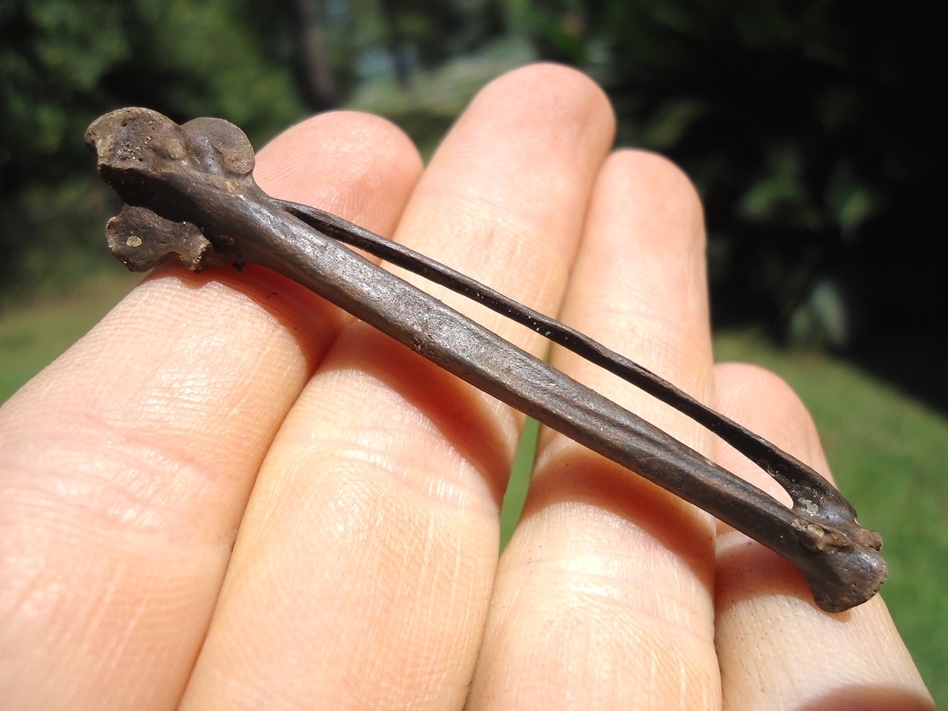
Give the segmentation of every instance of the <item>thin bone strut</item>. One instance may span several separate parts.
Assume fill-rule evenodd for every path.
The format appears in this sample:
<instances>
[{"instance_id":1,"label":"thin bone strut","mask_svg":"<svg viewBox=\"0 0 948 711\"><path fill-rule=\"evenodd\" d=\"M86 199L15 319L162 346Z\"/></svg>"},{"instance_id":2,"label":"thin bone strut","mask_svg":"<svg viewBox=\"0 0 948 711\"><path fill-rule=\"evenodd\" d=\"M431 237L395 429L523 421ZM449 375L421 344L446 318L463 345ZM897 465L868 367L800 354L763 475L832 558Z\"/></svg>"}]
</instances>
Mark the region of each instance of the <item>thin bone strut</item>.
<instances>
[{"instance_id":1,"label":"thin bone strut","mask_svg":"<svg viewBox=\"0 0 948 711\"><path fill-rule=\"evenodd\" d=\"M559 321L534 310L426 256L318 208L277 200L283 208L312 227L337 240L363 250L474 300L562 346L623 379L678 410L720 437L773 477L790 494L796 508L804 510L814 503L814 490L819 492L820 504L848 507L848 501L817 472L785 451L695 399L671 383L636 363Z\"/></svg>"},{"instance_id":2,"label":"thin bone strut","mask_svg":"<svg viewBox=\"0 0 948 711\"><path fill-rule=\"evenodd\" d=\"M519 321L550 331L606 368L646 379L646 386L679 401L688 415L740 442L752 442L752 452L790 492L795 504L792 510L635 415L503 339L427 294L340 244L342 236L358 245L368 232L314 209L290 205L265 195L252 180L253 151L240 129L217 119L197 119L180 127L158 113L142 109L124 109L99 118L89 129L86 140L98 151L100 175L125 199L126 209L108 225L110 247L130 268L142 270L172 258L197 271L213 264L250 261L267 266L297 281L469 383L702 508L792 561L802 571L820 608L841 612L874 596L886 576L880 536L857 525L850 503L812 470L801 471L774 446L726 421L659 379L580 334L513 302L459 274L415 254L389 251L388 257L420 263L423 272Z\"/></svg>"}]
</instances>

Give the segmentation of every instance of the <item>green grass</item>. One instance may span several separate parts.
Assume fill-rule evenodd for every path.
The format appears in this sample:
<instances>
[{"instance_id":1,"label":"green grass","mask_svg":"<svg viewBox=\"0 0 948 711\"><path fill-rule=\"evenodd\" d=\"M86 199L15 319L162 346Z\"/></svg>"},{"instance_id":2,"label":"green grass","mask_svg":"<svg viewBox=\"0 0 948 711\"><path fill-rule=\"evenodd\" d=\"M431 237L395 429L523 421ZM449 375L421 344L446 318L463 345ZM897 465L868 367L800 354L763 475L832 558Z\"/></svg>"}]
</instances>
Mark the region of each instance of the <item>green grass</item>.
<instances>
[{"instance_id":1,"label":"green grass","mask_svg":"<svg viewBox=\"0 0 948 711\"><path fill-rule=\"evenodd\" d=\"M716 338L717 359L755 362L780 374L795 388L810 409L818 425L835 477L860 514L860 521L884 534L891 577L882 592L895 621L937 702L948 706L948 677L941 673L948 663L948 519L939 510L948 500L948 480L943 471L948 458L948 418L838 359L820 354L782 351L751 333L723 333ZM137 281L137 277L118 275L93 283L70 298L46 302L0 314L0 403L95 324ZM505 501L502 523L503 541L507 540L519 515L527 488L536 424L529 428Z\"/></svg>"},{"instance_id":2,"label":"green grass","mask_svg":"<svg viewBox=\"0 0 948 711\"><path fill-rule=\"evenodd\" d=\"M98 278L68 296L48 297L27 306L10 308L0 313L0 404L6 401L12 394L89 330L141 279L141 275L132 275L116 270L116 274Z\"/></svg>"}]
</instances>

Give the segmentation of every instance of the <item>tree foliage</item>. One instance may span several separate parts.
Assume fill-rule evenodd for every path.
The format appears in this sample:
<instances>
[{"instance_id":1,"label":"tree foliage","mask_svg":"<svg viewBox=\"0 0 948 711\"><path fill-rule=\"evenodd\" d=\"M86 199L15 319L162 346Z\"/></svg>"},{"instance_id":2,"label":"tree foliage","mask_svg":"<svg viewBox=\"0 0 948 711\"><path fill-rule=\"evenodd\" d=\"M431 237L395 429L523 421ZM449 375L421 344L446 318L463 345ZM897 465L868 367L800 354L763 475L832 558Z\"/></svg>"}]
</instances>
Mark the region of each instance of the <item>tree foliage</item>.
<instances>
[{"instance_id":1,"label":"tree foliage","mask_svg":"<svg viewBox=\"0 0 948 711\"><path fill-rule=\"evenodd\" d=\"M893 327L923 315L933 318L942 302L932 261L918 260L932 227L945 154L943 132L948 114L932 92L944 81L945 53L940 35L947 26L945 4L918 0L896 6L876 1L727 0L712 2L676 0L601 0L589 2L536 2L532 26L545 56L581 66L600 78L618 108L622 141L659 150L679 161L698 184L708 210L716 307L733 313L774 315L792 333L846 343L861 314ZM877 288L883 278L891 288Z\"/></svg>"},{"instance_id":2,"label":"tree foliage","mask_svg":"<svg viewBox=\"0 0 948 711\"><path fill-rule=\"evenodd\" d=\"M88 122L104 110L129 103L150 106L182 118L213 112L241 125L251 135L261 139L304 113L289 70L267 55L263 38L255 34L229 0L131 0L124 2L89 0L77 4L68 0L5 0L0 11L0 74L3 78L0 112L0 136L5 147L2 163L3 190L9 189L10 180L44 172L69 163L83 148L81 138Z\"/></svg>"},{"instance_id":3,"label":"tree foliage","mask_svg":"<svg viewBox=\"0 0 948 711\"><path fill-rule=\"evenodd\" d=\"M91 180L91 157L82 140L86 126L97 116L113 108L129 104L152 107L179 120L206 114L222 116L242 126L258 142L304 114L290 71L268 55L262 40L227 0L128 0L122 3L108 0L1 0L0 17L0 213L2 219L0 281L4 286L71 269L67 262L83 256L76 248L77 235L96 235L101 231L101 213L88 208L107 199Z\"/></svg>"},{"instance_id":4,"label":"tree foliage","mask_svg":"<svg viewBox=\"0 0 948 711\"><path fill-rule=\"evenodd\" d=\"M923 257L935 223L944 154L945 111L937 98L945 67L940 33L946 25L946 5L928 0L912 0L896 7L878 0L513 0L454 0L442 3L415 0L69 0L0 0L0 254L0 292L17 273L29 280L52 271L50 255L69 253L69 240L88 220L90 240L99 238L89 207L104 199L90 180L89 158L81 138L85 127L96 115L120 105L145 104L180 120L200 115L224 116L244 128L257 143L307 112L342 102L362 83L384 73L403 85L461 55L477 53L497 37L519 38L540 57L573 64L593 74L608 90L619 115L620 143L656 149L676 159L695 180L704 198L711 234L709 251L717 317L761 315L802 339L813 337L841 345L850 341L861 312L869 323L895 325L935 318L941 302L936 261Z\"/></svg>"}]
</instances>

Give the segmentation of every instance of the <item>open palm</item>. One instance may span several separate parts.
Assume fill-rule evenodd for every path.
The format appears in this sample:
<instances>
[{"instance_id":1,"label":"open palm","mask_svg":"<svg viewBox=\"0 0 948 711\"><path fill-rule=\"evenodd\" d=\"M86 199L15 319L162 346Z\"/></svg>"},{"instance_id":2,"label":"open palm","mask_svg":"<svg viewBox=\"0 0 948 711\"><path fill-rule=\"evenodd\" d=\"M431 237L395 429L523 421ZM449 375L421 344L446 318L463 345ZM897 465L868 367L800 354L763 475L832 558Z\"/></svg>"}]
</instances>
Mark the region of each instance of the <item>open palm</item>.
<instances>
[{"instance_id":1,"label":"open palm","mask_svg":"<svg viewBox=\"0 0 948 711\"><path fill-rule=\"evenodd\" d=\"M930 708L931 702L880 598L838 616L819 611L800 575L788 563L665 492L554 433L544 432L524 519L498 561L498 511L523 418L294 284L260 267L220 268L196 276L177 268L164 268L145 281L89 334L0 410L0 705L4 708L498 708ZM826 473L818 438L804 409L781 380L749 365L712 365L701 206L688 180L666 160L640 151L610 152L615 122L606 98L589 79L564 67L533 66L508 74L482 90L425 169L405 135L378 117L344 112L321 115L290 129L260 153L255 176L275 196L328 209L444 262L538 310L554 315L640 362ZM554 348L552 362L764 488L752 466L688 420L570 354ZM542 338L452 295L434 293L537 356L547 349Z\"/></svg>"}]
</instances>

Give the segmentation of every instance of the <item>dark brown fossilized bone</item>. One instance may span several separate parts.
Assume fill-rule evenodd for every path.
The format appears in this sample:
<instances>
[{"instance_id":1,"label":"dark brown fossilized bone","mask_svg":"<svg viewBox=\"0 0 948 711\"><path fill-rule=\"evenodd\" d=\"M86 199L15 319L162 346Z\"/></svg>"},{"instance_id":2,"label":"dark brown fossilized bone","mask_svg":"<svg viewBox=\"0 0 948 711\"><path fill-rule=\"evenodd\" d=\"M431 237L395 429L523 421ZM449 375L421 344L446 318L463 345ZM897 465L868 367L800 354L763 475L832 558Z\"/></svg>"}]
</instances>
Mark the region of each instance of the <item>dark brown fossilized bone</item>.
<instances>
[{"instance_id":1,"label":"dark brown fossilized bone","mask_svg":"<svg viewBox=\"0 0 948 711\"><path fill-rule=\"evenodd\" d=\"M278 271L353 314L462 379L705 510L793 562L802 571L820 608L833 612L846 610L871 598L883 584L887 573L879 535L860 526L848 501L819 474L780 449L700 403L662 379L589 338L419 254L323 211L275 199L262 192L252 179L254 152L241 130L223 120L202 118L180 126L154 111L132 108L109 113L91 124L85 139L97 151L99 172L125 201L125 208L106 228L111 249L131 270L144 271L164 261L178 261L196 272L215 264L254 262ZM508 342L424 292L364 258L342 243L359 247L461 293L529 327L633 383L701 423L758 464L791 495L791 509L635 415Z\"/></svg>"}]
</instances>

